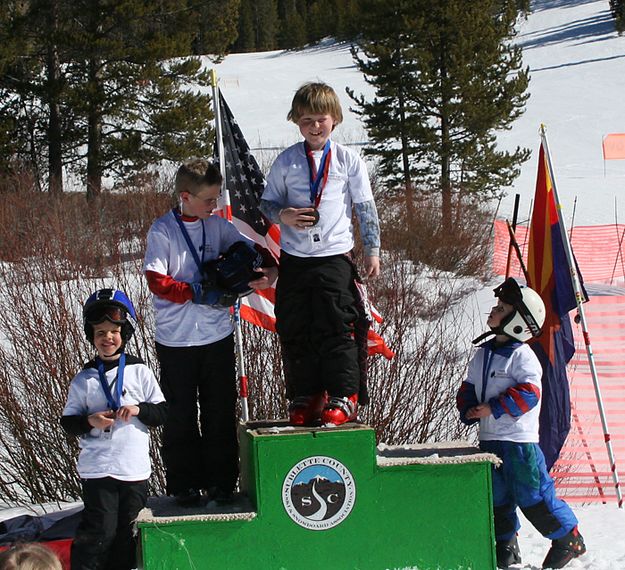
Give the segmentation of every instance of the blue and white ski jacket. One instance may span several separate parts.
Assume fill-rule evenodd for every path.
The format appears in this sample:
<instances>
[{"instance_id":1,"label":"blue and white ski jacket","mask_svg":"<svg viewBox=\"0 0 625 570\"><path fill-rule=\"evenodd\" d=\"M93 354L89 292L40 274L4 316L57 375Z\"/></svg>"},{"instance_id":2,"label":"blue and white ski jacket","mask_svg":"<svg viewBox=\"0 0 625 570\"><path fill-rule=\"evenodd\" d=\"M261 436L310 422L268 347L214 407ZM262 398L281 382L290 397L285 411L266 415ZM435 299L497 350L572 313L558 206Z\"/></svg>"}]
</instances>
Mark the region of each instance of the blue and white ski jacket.
<instances>
[{"instance_id":1,"label":"blue and white ski jacket","mask_svg":"<svg viewBox=\"0 0 625 570\"><path fill-rule=\"evenodd\" d=\"M480 441L499 440L523 443L537 443L539 439L539 421L542 368L537 357L528 345L517 341L512 341L501 346L496 346L493 339L481 345L469 365L467 378L462 384L457 395L457 406L463 423L472 424L479 420L468 420L465 415L470 408L484 402L490 405L492 413L489 417L480 419Z\"/></svg>"}]
</instances>

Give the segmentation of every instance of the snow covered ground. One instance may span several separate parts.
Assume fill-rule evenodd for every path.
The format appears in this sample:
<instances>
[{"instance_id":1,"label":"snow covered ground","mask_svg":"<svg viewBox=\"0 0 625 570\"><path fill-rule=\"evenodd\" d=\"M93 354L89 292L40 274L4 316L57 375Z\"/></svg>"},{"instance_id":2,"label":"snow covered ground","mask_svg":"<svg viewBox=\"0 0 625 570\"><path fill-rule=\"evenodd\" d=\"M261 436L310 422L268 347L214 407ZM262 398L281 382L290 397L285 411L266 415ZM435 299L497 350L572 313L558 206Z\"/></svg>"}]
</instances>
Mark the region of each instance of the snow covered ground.
<instances>
[{"instance_id":1,"label":"snow covered ground","mask_svg":"<svg viewBox=\"0 0 625 570\"><path fill-rule=\"evenodd\" d=\"M584 538L588 550L586 554L570 562L565 568L573 570L585 569L590 570L625 570L625 511L614 505L571 506L579 520L579 528ZM523 563L515 568L524 568L534 570L539 570L551 543L539 534L526 520L522 518L522 525L519 535L519 542Z\"/></svg>"},{"instance_id":2,"label":"snow covered ground","mask_svg":"<svg viewBox=\"0 0 625 570\"><path fill-rule=\"evenodd\" d=\"M521 25L518 41L524 48L524 62L531 68L530 98L525 113L508 132L502 133L499 140L505 148L524 146L535 152L524 166L521 175L502 204L501 215L510 216L514 193L521 193L521 213L528 212L534 191L539 125L545 123L554 162L555 173L567 220L571 218L573 202L577 196L576 224L613 223L615 203L620 211L624 211L625 161L602 162L601 139L607 133L625 132L625 37L616 36L606 0L535 0L528 20ZM283 147L299 139L297 128L285 120L292 96L301 83L310 80L323 80L334 87L343 102L345 120L335 134L336 140L356 144L366 141L366 135L355 114L348 111L351 102L345 91L346 85L370 98L373 93L353 64L348 45L328 43L298 51L232 55L216 66L222 90L250 145L257 148ZM596 570L625 570L625 511L612 505L574 506L589 552L566 568ZM519 536L525 569L539 569L550 544L525 521ZM480 292L475 301L480 313L485 314L492 303L492 292ZM23 513L22 508L0 511L0 521Z\"/></svg>"}]
</instances>

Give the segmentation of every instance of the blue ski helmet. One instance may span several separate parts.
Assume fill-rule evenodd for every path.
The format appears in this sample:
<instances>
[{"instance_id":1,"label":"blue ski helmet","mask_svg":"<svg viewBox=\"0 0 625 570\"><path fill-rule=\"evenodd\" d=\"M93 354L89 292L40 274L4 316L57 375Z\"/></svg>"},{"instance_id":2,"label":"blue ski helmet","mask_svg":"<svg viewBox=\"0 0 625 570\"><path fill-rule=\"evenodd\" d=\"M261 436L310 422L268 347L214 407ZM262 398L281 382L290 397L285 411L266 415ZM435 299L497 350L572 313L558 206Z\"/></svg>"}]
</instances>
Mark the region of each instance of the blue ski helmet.
<instances>
[{"instance_id":1,"label":"blue ski helmet","mask_svg":"<svg viewBox=\"0 0 625 570\"><path fill-rule=\"evenodd\" d=\"M124 345L129 341L133 334L136 326L137 318L135 310L131 302L124 292L117 290L107 288L98 290L89 296L83 307L83 321L84 331L89 342L93 344L94 336L93 325L101 323L106 320L110 322L121 326L121 332L122 340Z\"/></svg>"}]
</instances>

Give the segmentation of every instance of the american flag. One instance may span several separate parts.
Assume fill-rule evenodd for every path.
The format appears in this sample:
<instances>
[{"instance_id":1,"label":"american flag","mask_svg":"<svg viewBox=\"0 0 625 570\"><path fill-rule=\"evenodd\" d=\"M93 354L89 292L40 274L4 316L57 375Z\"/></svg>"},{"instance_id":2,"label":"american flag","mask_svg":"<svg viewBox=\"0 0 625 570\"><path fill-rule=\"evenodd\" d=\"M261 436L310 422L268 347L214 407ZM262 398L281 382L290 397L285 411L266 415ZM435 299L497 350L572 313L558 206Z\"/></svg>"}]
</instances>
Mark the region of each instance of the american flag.
<instances>
[{"instance_id":1,"label":"american flag","mask_svg":"<svg viewBox=\"0 0 625 570\"><path fill-rule=\"evenodd\" d=\"M269 221L259 209L260 199L265 186L265 179L234 117L221 92L218 91L224 155L225 161L225 186L227 190L221 204L221 214L232 222L243 235L269 250L278 262L280 254L280 233L279 226ZM275 332L275 287L260 291L258 290L242 299L240 311L242 319ZM367 340L369 354L381 354L388 358L392 358L394 354L379 335L370 327ZM371 314L378 323L383 320L371 305ZM215 156L219 158L219 145L215 144Z\"/></svg>"},{"instance_id":2,"label":"american flag","mask_svg":"<svg viewBox=\"0 0 625 570\"><path fill-rule=\"evenodd\" d=\"M260 211L260 200L265 184L265 179L234 117L220 90L219 100L225 167L225 186L228 191L222 200L221 214L234 224L241 233L271 252L275 259L279 261L280 251L280 231L279 226L270 222ZM258 290L242 299L241 306L241 317L252 323L275 332L275 287L260 291ZM218 160L219 145L215 145L215 153Z\"/></svg>"}]
</instances>

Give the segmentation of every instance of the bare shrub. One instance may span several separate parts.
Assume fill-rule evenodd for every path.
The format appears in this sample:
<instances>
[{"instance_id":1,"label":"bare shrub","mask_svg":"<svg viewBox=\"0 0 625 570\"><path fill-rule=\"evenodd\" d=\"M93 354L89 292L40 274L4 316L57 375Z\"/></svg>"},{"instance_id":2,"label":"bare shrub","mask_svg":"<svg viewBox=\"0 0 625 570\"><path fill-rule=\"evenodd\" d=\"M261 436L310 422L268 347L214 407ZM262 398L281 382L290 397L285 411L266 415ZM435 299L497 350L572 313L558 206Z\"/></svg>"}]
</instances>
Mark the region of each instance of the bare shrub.
<instances>
[{"instance_id":1,"label":"bare shrub","mask_svg":"<svg viewBox=\"0 0 625 570\"><path fill-rule=\"evenodd\" d=\"M7 503L28 503L71 499L79 497L79 483L74 466L77 453L77 438L65 436L59 424L70 379L94 353L84 337L80 315L82 303L93 290L107 286L126 290L135 305L141 319L128 351L141 356L159 377L153 342L154 326L151 299L141 268L146 233L153 220L171 206L168 194L139 188L145 181L137 181L139 189L133 186L120 194L102 195L97 204L89 206L82 194L64 195L57 200L35 192L0 192L0 492ZM457 420L453 397L466 368L466 349L458 338L460 301L466 292L465 285L452 274L429 268L422 259L413 263L421 246L390 208L381 208L386 242L392 246L383 256L383 275L370 284L372 298L385 319L380 331L397 356L391 361L378 357L370 359L370 404L361 410L361 418L375 429L379 441L391 444L413 443L461 437L469 433ZM253 419L284 418L286 410L279 342L276 335L244 323L244 350L250 385L250 414ZM153 432L151 455L154 470L150 491L163 492L164 474L158 450L158 432ZM434 248L440 246L423 227L413 230ZM436 213L422 212L422 216L432 230ZM460 252L458 245L453 254L463 261ZM456 266L469 267L464 261Z\"/></svg>"},{"instance_id":2,"label":"bare shrub","mask_svg":"<svg viewBox=\"0 0 625 570\"><path fill-rule=\"evenodd\" d=\"M405 206L405 198L394 195L386 196L381 194L376 197L382 232L382 242L387 250L402 251L407 259L444 271L451 271L458 275L482 277L488 273L492 252L492 240L491 231L493 219L490 209L479 203L466 200L457 202L454 207L453 231L450 233L443 228L440 196L428 193L416 194L412 215L414 220L409 221Z\"/></svg>"},{"instance_id":3,"label":"bare shrub","mask_svg":"<svg viewBox=\"0 0 625 570\"><path fill-rule=\"evenodd\" d=\"M384 319L379 331L388 344L397 354L391 361L378 357L370 360L370 373L369 388L371 403L361 412L361 419L374 427L379 441L390 444L422 443L430 441L463 438L469 432L459 423L455 407L455 394L466 369L467 355L466 339L463 333L465 313L460 301L470 292L465 282L452 275L442 275L405 260L400 252L388 252L385 256L384 278L371 284L370 293Z\"/></svg>"},{"instance_id":4,"label":"bare shrub","mask_svg":"<svg viewBox=\"0 0 625 570\"><path fill-rule=\"evenodd\" d=\"M0 266L0 329L2 333L0 345L0 491L7 502L38 502L71 499L79 497L79 483L74 464L78 449L76 438L64 434L59 424L70 380L95 353L83 335L81 315L82 303L94 290L104 287L120 288L128 293L141 317L128 351L143 357L157 374L152 337L153 326L150 294L141 273L142 258L147 230L158 210L163 211L163 196L151 193L104 197L95 211L88 208L84 195L67 195L57 202L35 192L1 197L0 213L20 222L1 226L0 241L4 245L18 227L23 230L13 249L3 248ZM158 448L158 433L154 433L151 451L154 473L151 483L153 491L162 490L164 479Z\"/></svg>"}]
</instances>

